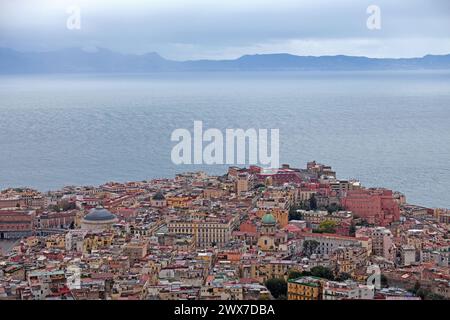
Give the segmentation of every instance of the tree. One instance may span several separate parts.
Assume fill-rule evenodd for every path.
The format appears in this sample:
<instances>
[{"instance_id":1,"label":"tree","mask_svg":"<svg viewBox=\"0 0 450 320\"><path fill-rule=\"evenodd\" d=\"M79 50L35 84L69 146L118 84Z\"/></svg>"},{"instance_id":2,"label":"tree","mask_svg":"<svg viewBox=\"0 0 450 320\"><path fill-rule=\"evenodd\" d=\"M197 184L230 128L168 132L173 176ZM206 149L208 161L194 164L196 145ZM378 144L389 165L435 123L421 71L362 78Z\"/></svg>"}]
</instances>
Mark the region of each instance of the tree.
<instances>
[{"instance_id":1,"label":"tree","mask_svg":"<svg viewBox=\"0 0 450 320\"><path fill-rule=\"evenodd\" d=\"M445 300L445 297L442 296L438 294L436 294L425 288L422 288L420 287L415 294L424 300Z\"/></svg>"},{"instance_id":2,"label":"tree","mask_svg":"<svg viewBox=\"0 0 450 320\"><path fill-rule=\"evenodd\" d=\"M312 276L323 278L329 280L334 280L335 278L332 270L328 268L321 266L315 266L317 267L313 267L310 272Z\"/></svg>"},{"instance_id":3,"label":"tree","mask_svg":"<svg viewBox=\"0 0 450 320\"><path fill-rule=\"evenodd\" d=\"M418 290L419 291L421 287L421 285L419 281L416 281L414 286L412 290L411 291L412 293L417 294Z\"/></svg>"},{"instance_id":4,"label":"tree","mask_svg":"<svg viewBox=\"0 0 450 320\"><path fill-rule=\"evenodd\" d=\"M383 274L381 274L380 278L381 286L384 287L388 287L389 285L387 277Z\"/></svg>"},{"instance_id":5,"label":"tree","mask_svg":"<svg viewBox=\"0 0 450 320\"><path fill-rule=\"evenodd\" d=\"M312 273L309 271L302 271L301 273L301 277L312 276Z\"/></svg>"},{"instance_id":6,"label":"tree","mask_svg":"<svg viewBox=\"0 0 450 320\"><path fill-rule=\"evenodd\" d=\"M265 184L260 183L256 184L253 188L255 190L259 190L260 188L264 188L267 186L263 185Z\"/></svg>"},{"instance_id":7,"label":"tree","mask_svg":"<svg viewBox=\"0 0 450 320\"><path fill-rule=\"evenodd\" d=\"M299 209L304 210L310 210L309 201L300 201L299 205L298 206Z\"/></svg>"},{"instance_id":8,"label":"tree","mask_svg":"<svg viewBox=\"0 0 450 320\"><path fill-rule=\"evenodd\" d=\"M292 220L302 220L303 217L302 217L301 213L298 212L299 208L298 206L292 206L289 211L289 218L288 216L289 221Z\"/></svg>"},{"instance_id":9,"label":"tree","mask_svg":"<svg viewBox=\"0 0 450 320\"><path fill-rule=\"evenodd\" d=\"M346 280L351 279L351 275L347 273L343 272L341 273L339 273L335 279L337 281L341 282Z\"/></svg>"},{"instance_id":10,"label":"tree","mask_svg":"<svg viewBox=\"0 0 450 320\"><path fill-rule=\"evenodd\" d=\"M305 240L303 243L303 253L308 257L312 255L320 244L318 241L314 240Z\"/></svg>"},{"instance_id":11,"label":"tree","mask_svg":"<svg viewBox=\"0 0 450 320\"><path fill-rule=\"evenodd\" d=\"M53 205L49 205L48 208L49 211L59 212L60 210L59 206L55 205L51 204Z\"/></svg>"},{"instance_id":12,"label":"tree","mask_svg":"<svg viewBox=\"0 0 450 320\"><path fill-rule=\"evenodd\" d=\"M327 210L330 214L331 213L342 210L343 209L340 205L334 203L330 204L327 208Z\"/></svg>"},{"instance_id":13,"label":"tree","mask_svg":"<svg viewBox=\"0 0 450 320\"><path fill-rule=\"evenodd\" d=\"M429 300L445 300L447 299L443 296L438 294L432 293L431 293L427 295L426 299Z\"/></svg>"},{"instance_id":14,"label":"tree","mask_svg":"<svg viewBox=\"0 0 450 320\"><path fill-rule=\"evenodd\" d=\"M274 278L266 281L265 285L275 299L279 299L287 296L287 283L284 279L280 278Z\"/></svg>"},{"instance_id":15,"label":"tree","mask_svg":"<svg viewBox=\"0 0 450 320\"><path fill-rule=\"evenodd\" d=\"M335 233L336 231L335 229L337 224L336 223L336 222L329 220L325 220L320 223L318 230L321 233Z\"/></svg>"},{"instance_id":16,"label":"tree","mask_svg":"<svg viewBox=\"0 0 450 320\"><path fill-rule=\"evenodd\" d=\"M315 194L312 194L311 199L310 197L309 204L310 210L317 210L317 201L315 197Z\"/></svg>"},{"instance_id":17,"label":"tree","mask_svg":"<svg viewBox=\"0 0 450 320\"><path fill-rule=\"evenodd\" d=\"M50 205L48 206L48 210L57 212L73 210L76 209L76 203L74 202L70 202L66 200L62 200L58 205Z\"/></svg>"},{"instance_id":18,"label":"tree","mask_svg":"<svg viewBox=\"0 0 450 320\"><path fill-rule=\"evenodd\" d=\"M425 300L427 295L427 293L425 289L418 289L416 293L414 293L422 299Z\"/></svg>"},{"instance_id":19,"label":"tree","mask_svg":"<svg viewBox=\"0 0 450 320\"><path fill-rule=\"evenodd\" d=\"M355 224L358 226L366 227L370 227L373 225L369 223L368 222L366 219L361 219L361 221Z\"/></svg>"},{"instance_id":20,"label":"tree","mask_svg":"<svg viewBox=\"0 0 450 320\"><path fill-rule=\"evenodd\" d=\"M353 221L352 220L349 230L349 235L351 236L355 236L356 231L356 227Z\"/></svg>"},{"instance_id":21,"label":"tree","mask_svg":"<svg viewBox=\"0 0 450 320\"><path fill-rule=\"evenodd\" d=\"M59 206L62 211L67 211L71 210L76 209L76 203L74 202L69 202L66 200L65 200L61 202Z\"/></svg>"},{"instance_id":22,"label":"tree","mask_svg":"<svg viewBox=\"0 0 450 320\"><path fill-rule=\"evenodd\" d=\"M288 280L291 279L296 279L304 275L302 274L304 273L295 270L291 270L293 271L290 271L288 276Z\"/></svg>"}]
</instances>

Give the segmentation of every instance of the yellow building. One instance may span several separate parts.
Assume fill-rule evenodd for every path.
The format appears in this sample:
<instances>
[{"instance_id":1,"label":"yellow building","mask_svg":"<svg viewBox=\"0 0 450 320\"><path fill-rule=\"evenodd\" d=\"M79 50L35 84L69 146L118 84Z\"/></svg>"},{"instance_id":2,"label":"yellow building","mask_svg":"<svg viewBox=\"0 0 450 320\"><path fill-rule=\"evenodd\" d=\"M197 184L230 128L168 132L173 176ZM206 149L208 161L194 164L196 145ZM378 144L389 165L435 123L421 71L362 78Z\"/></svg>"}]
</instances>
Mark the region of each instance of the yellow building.
<instances>
[{"instance_id":1,"label":"yellow building","mask_svg":"<svg viewBox=\"0 0 450 320\"><path fill-rule=\"evenodd\" d=\"M39 238L35 236L31 236L25 239L25 241L26 245L30 247L33 247L39 244Z\"/></svg>"},{"instance_id":2,"label":"yellow building","mask_svg":"<svg viewBox=\"0 0 450 320\"><path fill-rule=\"evenodd\" d=\"M128 257L131 263L134 263L144 258L147 254L147 248L148 246L146 241L138 241L134 242L126 243L123 249L123 254Z\"/></svg>"},{"instance_id":3,"label":"yellow building","mask_svg":"<svg viewBox=\"0 0 450 320\"><path fill-rule=\"evenodd\" d=\"M112 244L112 243L114 236L112 233L98 234L100 233L94 233L90 234L87 234L84 239L83 242L83 253L89 253L93 250L97 250L105 248L109 248Z\"/></svg>"},{"instance_id":4,"label":"yellow building","mask_svg":"<svg viewBox=\"0 0 450 320\"><path fill-rule=\"evenodd\" d=\"M434 211L434 215L438 220L441 223L450 224L450 210L446 209L435 209Z\"/></svg>"},{"instance_id":5,"label":"yellow building","mask_svg":"<svg viewBox=\"0 0 450 320\"><path fill-rule=\"evenodd\" d=\"M65 235L52 235L46 238L46 248L51 249L60 249L64 250L65 248Z\"/></svg>"},{"instance_id":6,"label":"yellow building","mask_svg":"<svg viewBox=\"0 0 450 320\"><path fill-rule=\"evenodd\" d=\"M322 298L323 279L315 277L308 276L306 277L302 277L295 279L288 280L288 300L321 300Z\"/></svg>"},{"instance_id":7,"label":"yellow building","mask_svg":"<svg viewBox=\"0 0 450 320\"><path fill-rule=\"evenodd\" d=\"M82 228L81 227L81 222L84 216L84 213L81 211L77 211L74 219L74 225L76 229Z\"/></svg>"},{"instance_id":8,"label":"yellow building","mask_svg":"<svg viewBox=\"0 0 450 320\"><path fill-rule=\"evenodd\" d=\"M263 261L257 264L255 263L251 264L250 269L250 277L256 279L263 283L270 279L276 278L278 279L283 278L287 281L290 271L300 271L297 267L297 262L292 260L273 260L268 262Z\"/></svg>"},{"instance_id":9,"label":"yellow building","mask_svg":"<svg viewBox=\"0 0 450 320\"><path fill-rule=\"evenodd\" d=\"M189 208L191 205L192 201L191 197L186 197L188 196L184 197L170 197L166 198L167 202L167 206L170 208Z\"/></svg>"}]
</instances>

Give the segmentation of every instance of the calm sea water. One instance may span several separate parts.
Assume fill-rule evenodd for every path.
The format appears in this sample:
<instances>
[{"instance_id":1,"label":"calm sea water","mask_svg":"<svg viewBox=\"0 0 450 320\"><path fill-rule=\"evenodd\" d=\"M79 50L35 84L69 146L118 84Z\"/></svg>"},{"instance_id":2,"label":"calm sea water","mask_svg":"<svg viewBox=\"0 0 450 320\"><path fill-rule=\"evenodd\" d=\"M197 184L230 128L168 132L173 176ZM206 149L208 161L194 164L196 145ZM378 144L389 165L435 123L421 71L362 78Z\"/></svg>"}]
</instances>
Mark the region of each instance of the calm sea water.
<instances>
[{"instance_id":1,"label":"calm sea water","mask_svg":"<svg viewBox=\"0 0 450 320\"><path fill-rule=\"evenodd\" d=\"M205 128L280 128L280 161L304 168L306 162L313 159L333 166L341 178L358 178L367 186L383 186L404 192L411 203L435 207L450 207L450 72L292 73L234 73L89 76L0 76L0 188L26 186L35 187L43 191L73 184L99 184L108 181L144 180L156 177L171 177L177 172L202 169L212 173L224 173L225 166L177 166L171 163L170 153L174 143L170 141L170 133L177 128L192 129L194 120L202 120Z\"/></svg>"}]
</instances>

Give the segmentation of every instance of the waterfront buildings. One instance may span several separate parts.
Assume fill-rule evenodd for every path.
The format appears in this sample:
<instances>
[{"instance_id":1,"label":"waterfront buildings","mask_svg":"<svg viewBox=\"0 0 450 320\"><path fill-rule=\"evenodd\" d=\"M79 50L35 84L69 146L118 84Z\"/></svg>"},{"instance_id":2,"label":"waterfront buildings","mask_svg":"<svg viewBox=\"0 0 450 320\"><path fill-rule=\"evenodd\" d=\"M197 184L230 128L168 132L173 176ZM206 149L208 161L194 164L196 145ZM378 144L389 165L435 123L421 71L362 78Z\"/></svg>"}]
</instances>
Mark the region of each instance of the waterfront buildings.
<instances>
[{"instance_id":1,"label":"waterfront buildings","mask_svg":"<svg viewBox=\"0 0 450 320\"><path fill-rule=\"evenodd\" d=\"M100 186L73 186L45 194L29 189L8 189L0 194L0 234L3 239L10 239L0 254L0 299L107 299L114 300L157 299L273 299L267 283L271 280L287 281L287 291L283 296L293 300L344 299L417 299L412 292L418 282L427 300L431 297L449 298L450 273L449 268L449 226L446 220L447 210L435 210L407 204L400 193L382 189L367 189L358 181L336 179L336 171L328 166L311 161L304 170L284 165L278 170L267 170L254 166L247 168L230 167L226 175L211 176L203 172L188 172L169 178L135 182L110 182ZM376 271L387 281L379 288L367 282Z\"/></svg>"}]
</instances>

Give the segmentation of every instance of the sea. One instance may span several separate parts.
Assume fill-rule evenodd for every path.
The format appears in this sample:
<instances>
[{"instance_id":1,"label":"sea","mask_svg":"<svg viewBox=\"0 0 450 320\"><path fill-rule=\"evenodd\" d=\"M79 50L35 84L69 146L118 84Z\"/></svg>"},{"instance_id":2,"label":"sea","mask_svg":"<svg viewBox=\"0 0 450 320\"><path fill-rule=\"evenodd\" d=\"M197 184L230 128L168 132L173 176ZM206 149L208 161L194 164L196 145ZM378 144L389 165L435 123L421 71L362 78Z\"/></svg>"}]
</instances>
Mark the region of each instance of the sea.
<instances>
[{"instance_id":1,"label":"sea","mask_svg":"<svg viewBox=\"0 0 450 320\"><path fill-rule=\"evenodd\" d=\"M192 132L194 120L203 121L203 128L234 129L280 129L280 162L296 167L305 167L307 161L315 160L333 167L341 179L358 179L367 187L384 187L403 192L409 203L431 207L450 207L450 71L296 72L230 72L129 74L25 75L0 75L0 188L15 187L33 187L42 191L55 190L67 185L97 185L110 181L139 181L173 176L180 172L202 170L212 174L224 174L227 165L175 165L171 159L171 151L176 143L171 140L171 134L175 129L184 128Z\"/></svg>"}]
</instances>

